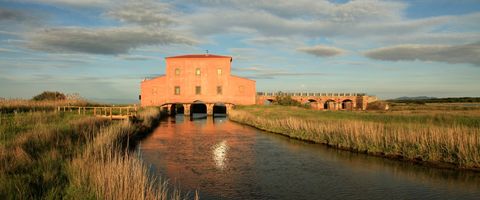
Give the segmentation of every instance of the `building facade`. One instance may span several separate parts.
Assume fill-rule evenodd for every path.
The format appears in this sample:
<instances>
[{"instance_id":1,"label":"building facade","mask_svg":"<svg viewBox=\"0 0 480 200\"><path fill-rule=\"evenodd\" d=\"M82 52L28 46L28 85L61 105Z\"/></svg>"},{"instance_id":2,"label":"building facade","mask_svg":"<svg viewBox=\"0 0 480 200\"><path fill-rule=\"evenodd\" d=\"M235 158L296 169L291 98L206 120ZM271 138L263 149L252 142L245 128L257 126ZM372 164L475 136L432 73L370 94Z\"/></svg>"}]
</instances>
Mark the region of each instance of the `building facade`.
<instances>
[{"instance_id":1,"label":"building facade","mask_svg":"<svg viewBox=\"0 0 480 200\"><path fill-rule=\"evenodd\" d=\"M198 55L185 55L169 57L166 58L166 68L165 75L142 81L140 98L142 106L165 106L179 104L188 107L195 103L211 104L238 105L251 105L256 103L256 81L232 75L231 74L231 67L232 57L208 54L200 54Z\"/></svg>"}]
</instances>

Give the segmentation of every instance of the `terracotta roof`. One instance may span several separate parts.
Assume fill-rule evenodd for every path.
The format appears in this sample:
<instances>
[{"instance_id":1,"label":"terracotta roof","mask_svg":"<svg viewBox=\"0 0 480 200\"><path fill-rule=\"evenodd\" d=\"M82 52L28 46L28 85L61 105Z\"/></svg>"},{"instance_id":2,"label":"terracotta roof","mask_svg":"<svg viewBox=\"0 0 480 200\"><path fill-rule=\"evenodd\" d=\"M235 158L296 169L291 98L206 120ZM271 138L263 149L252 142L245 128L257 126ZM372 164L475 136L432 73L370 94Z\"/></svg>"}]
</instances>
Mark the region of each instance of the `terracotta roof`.
<instances>
[{"instance_id":1,"label":"terracotta roof","mask_svg":"<svg viewBox=\"0 0 480 200\"><path fill-rule=\"evenodd\" d=\"M189 55L183 55L167 57L165 58L228 58L232 59L232 57L230 56L225 56L210 54L193 54Z\"/></svg>"}]
</instances>

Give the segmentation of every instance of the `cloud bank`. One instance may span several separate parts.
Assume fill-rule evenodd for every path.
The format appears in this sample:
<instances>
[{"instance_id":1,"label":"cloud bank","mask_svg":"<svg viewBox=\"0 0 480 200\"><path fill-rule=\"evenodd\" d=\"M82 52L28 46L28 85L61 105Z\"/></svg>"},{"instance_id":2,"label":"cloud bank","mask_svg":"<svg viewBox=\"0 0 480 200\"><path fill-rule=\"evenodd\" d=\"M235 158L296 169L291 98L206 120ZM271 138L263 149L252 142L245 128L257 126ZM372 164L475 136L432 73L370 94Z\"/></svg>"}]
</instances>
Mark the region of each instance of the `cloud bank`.
<instances>
[{"instance_id":1,"label":"cloud bank","mask_svg":"<svg viewBox=\"0 0 480 200\"><path fill-rule=\"evenodd\" d=\"M306 47L298 48L297 50L301 52L302 52L316 56L321 57L330 57L340 55L346 52L345 51L345 50L339 48L326 46L321 45L317 45L317 46L310 47Z\"/></svg>"},{"instance_id":2,"label":"cloud bank","mask_svg":"<svg viewBox=\"0 0 480 200\"><path fill-rule=\"evenodd\" d=\"M364 55L370 58L378 60L391 61L415 61L413 60L429 61L444 62L453 64L462 63L468 63L476 66L480 66L480 42L462 45L400 45L380 48L371 50L364 53Z\"/></svg>"},{"instance_id":3,"label":"cloud bank","mask_svg":"<svg viewBox=\"0 0 480 200\"><path fill-rule=\"evenodd\" d=\"M154 31L136 27L114 28L104 28L94 29L74 27L70 27L66 28L52 28L33 33L28 36L30 42L26 45L32 49L59 53L70 52L76 52L98 54L127 54L131 49L146 45L186 44L190 45L196 43L193 39L172 33L168 31Z\"/></svg>"}]
</instances>

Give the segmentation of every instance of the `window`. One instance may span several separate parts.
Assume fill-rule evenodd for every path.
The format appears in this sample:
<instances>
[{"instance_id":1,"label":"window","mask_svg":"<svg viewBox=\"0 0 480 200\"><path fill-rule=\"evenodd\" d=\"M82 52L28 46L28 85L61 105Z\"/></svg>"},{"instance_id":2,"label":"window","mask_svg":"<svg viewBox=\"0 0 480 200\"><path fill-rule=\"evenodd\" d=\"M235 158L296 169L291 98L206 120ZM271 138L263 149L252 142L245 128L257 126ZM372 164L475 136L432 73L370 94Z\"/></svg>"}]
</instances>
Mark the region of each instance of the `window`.
<instances>
[{"instance_id":1,"label":"window","mask_svg":"<svg viewBox=\"0 0 480 200\"><path fill-rule=\"evenodd\" d=\"M177 95L180 95L180 86L175 86L175 93L173 94Z\"/></svg>"},{"instance_id":2,"label":"window","mask_svg":"<svg viewBox=\"0 0 480 200\"><path fill-rule=\"evenodd\" d=\"M195 89L195 93L196 95L200 95L201 93L201 86L196 86Z\"/></svg>"},{"instance_id":3,"label":"window","mask_svg":"<svg viewBox=\"0 0 480 200\"><path fill-rule=\"evenodd\" d=\"M196 76L200 76L201 74L200 68L196 68L195 73Z\"/></svg>"},{"instance_id":4,"label":"window","mask_svg":"<svg viewBox=\"0 0 480 200\"><path fill-rule=\"evenodd\" d=\"M218 68L217 71L217 75L220 76L222 75L222 69Z\"/></svg>"},{"instance_id":5,"label":"window","mask_svg":"<svg viewBox=\"0 0 480 200\"><path fill-rule=\"evenodd\" d=\"M175 74L176 76L180 75L180 69L178 68L175 69Z\"/></svg>"},{"instance_id":6,"label":"window","mask_svg":"<svg viewBox=\"0 0 480 200\"><path fill-rule=\"evenodd\" d=\"M222 90L222 86L217 86L217 95L222 95L223 91Z\"/></svg>"}]
</instances>

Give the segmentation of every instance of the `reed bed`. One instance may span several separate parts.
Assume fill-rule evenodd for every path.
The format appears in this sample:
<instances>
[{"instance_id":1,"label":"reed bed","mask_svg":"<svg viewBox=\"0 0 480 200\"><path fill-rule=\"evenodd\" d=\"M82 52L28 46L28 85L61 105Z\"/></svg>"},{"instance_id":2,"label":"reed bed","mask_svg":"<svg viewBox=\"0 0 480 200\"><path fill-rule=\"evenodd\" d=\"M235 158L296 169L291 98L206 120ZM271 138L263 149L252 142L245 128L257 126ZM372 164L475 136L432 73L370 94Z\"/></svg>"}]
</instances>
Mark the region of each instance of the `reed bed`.
<instances>
[{"instance_id":1,"label":"reed bed","mask_svg":"<svg viewBox=\"0 0 480 200\"><path fill-rule=\"evenodd\" d=\"M480 169L480 137L479 118L475 118L471 121L455 121L442 124L435 120L429 119L428 115L424 116L406 116L402 114L399 119L384 113L367 114L363 113L328 112L314 111L288 107L260 107L245 107L230 111L229 118L235 121L253 126L264 130L282 134L294 138L316 142L343 149L371 154L437 164L467 169ZM442 118L443 121L453 119L447 116ZM385 115L384 119L375 115ZM271 114L276 111L281 114Z\"/></svg>"},{"instance_id":2,"label":"reed bed","mask_svg":"<svg viewBox=\"0 0 480 200\"><path fill-rule=\"evenodd\" d=\"M134 143L135 136L145 134L154 127L162 115L157 109L145 109L135 120L114 123L110 120L65 113L40 112L9 114L1 115L0 130L3 136L0 145L0 199L153 199L183 199L188 197L180 195L179 190L169 189L167 182L156 178L152 174L134 151L129 150L129 144Z\"/></svg>"},{"instance_id":3,"label":"reed bed","mask_svg":"<svg viewBox=\"0 0 480 200\"><path fill-rule=\"evenodd\" d=\"M130 139L139 134L143 134L154 127L162 113L157 109L147 109L139 113L138 120L132 123L127 121L103 128L97 136L90 141L84 151L70 163L70 171L72 175L72 183L71 187L73 192L72 196L76 196L74 192L93 194L94 199L116 199L120 200L137 199L184 199L187 197L182 197L179 190L175 189L170 190L167 182L152 176L147 166L143 163L138 155L128 151L128 144L135 141Z\"/></svg>"},{"instance_id":4,"label":"reed bed","mask_svg":"<svg viewBox=\"0 0 480 200\"><path fill-rule=\"evenodd\" d=\"M96 133L101 126L106 126L109 122L105 120L94 118L68 118L71 120L65 120L66 117L44 115L49 119L43 119L37 124L35 120L39 119L39 115L31 113L26 113L13 116L9 123L1 123L0 127L10 126L7 130L14 130L16 126L20 131L9 133L9 137L4 137L0 146L0 199L47 199L64 196L66 187L69 183L69 177L66 171L65 165L74 155L80 151L86 140ZM28 119L32 125L25 128L23 124L28 124ZM25 114L25 118L18 117Z\"/></svg>"},{"instance_id":5,"label":"reed bed","mask_svg":"<svg viewBox=\"0 0 480 200\"><path fill-rule=\"evenodd\" d=\"M37 101L21 99L0 99L0 113L26 112L47 111L53 111L59 106L86 106L92 104L84 100L64 100L50 101L52 100Z\"/></svg>"}]
</instances>

